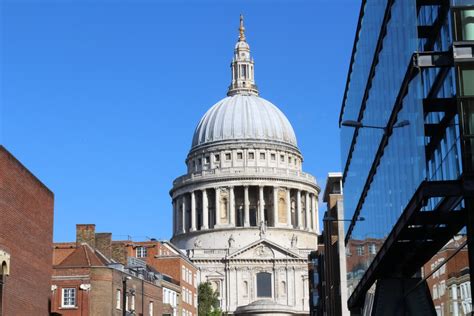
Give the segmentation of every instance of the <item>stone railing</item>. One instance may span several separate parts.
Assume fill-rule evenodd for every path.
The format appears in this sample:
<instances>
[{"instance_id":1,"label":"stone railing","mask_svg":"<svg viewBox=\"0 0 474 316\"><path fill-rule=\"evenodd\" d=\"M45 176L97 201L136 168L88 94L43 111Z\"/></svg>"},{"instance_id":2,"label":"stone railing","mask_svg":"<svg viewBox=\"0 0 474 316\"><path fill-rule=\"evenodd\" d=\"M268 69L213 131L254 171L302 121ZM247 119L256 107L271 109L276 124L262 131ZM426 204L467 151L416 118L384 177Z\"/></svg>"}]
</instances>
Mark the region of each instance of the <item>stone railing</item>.
<instances>
[{"instance_id":1,"label":"stone railing","mask_svg":"<svg viewBox=\"0 0 474 316\"><path fill-rule=\"evenodd\" d=\"M237 176L277 176L289 178L297 178L300 180L304 180L308 182L315 183L315 177L305 172L283 168L265 167L232 167L230 168L219 168L207 170L204 170L181 176L174 180L173 185L175 186L184 184L189 181L212 178L226 177L230 175Z\"/></svg>"},{"instance_id":2,"label":"stone railing","mask_svg":"<svg viewBox=\"0 0 474 316\"><path fill-rule=\"evenodd\" d=\"M194 248L196 249L189 250L188 256L191 257L199 257L214 258L212 257L220 258L225 257L228 253L228 249L204 249Z\"/></svg>"}]
</instances>

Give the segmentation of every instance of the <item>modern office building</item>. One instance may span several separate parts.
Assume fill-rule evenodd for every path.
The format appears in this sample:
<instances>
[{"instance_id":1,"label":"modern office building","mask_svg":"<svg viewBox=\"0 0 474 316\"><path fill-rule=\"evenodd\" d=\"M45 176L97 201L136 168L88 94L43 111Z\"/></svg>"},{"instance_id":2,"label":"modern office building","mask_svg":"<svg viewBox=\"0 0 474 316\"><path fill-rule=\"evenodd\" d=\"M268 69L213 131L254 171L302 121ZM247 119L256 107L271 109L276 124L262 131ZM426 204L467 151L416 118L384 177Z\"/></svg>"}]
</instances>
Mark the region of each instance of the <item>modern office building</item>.
<instances>
[{"instance_id":1,"label":"modern office building","mask_svg":"<svg viewBox=\"0 0 474 316\"><path fill-rule=\"evenodd\" d=\"M340 116L345 217L351 220L346 226L346 245L357 243L361 252L371 239L381 244L373 250L374 254L357 256L361 261L350 263L358 266L358 272L352 280L353 290L347 303L353 314L362 312L367 291L375 291L372 311L377 314L390 310L409 311L418 314L434 313L434 308L425 282L413 277L418 275L422 266L456 234L464 228L467 233L471 272L474 261L473 227L474 211L472 202L474 161L471 148L474 144L474 0L362 0L360 13Z\"/></svg>"}]
</instances>

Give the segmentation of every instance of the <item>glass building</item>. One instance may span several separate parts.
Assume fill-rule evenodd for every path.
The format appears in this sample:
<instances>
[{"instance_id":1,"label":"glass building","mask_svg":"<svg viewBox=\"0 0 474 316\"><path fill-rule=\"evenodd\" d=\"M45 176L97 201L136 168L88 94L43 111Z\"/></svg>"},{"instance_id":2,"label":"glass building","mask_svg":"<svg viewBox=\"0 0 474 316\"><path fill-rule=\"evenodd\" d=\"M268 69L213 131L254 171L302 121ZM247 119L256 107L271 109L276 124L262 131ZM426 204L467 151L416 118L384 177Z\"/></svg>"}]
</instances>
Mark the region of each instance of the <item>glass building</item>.
<instances>
[{"instance_id":1,"label":"glass building","mask_svg":"<svg viewBox=\"0 0 474 316\"><path fill-rule=\"evenodd\" d=\"M362 309L368 292L379 286L379 280L394 278L410 279L420 271L420 267L460 230L467 230L469 248L474 209L472 205L474 158L472 149L474 142L474 0L362 0L360 13L340 115L345 218L350 220L345 226L349 295L348 307L353 311ZM410 293L400 293L403 299Z\"/></svg>"}]
</instances>

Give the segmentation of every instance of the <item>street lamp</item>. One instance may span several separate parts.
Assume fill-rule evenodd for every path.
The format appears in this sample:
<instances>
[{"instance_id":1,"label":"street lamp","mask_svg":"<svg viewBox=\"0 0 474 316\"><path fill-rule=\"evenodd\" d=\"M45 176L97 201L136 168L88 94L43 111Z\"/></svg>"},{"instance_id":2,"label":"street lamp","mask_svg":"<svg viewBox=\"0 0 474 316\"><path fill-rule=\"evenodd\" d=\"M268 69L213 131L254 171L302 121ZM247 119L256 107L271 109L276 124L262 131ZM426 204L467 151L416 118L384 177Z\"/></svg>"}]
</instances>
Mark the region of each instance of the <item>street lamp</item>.
<instances>
[{"instance_id":1,"label":"street lamp","mask_svg":"<svg viewBox=\"0 0 474 316\"><path fill-rule=\"evenodd\" d=\"M133 279L129 276L126 276L122 278L123 287L122 290L123 290L122 297L122 315L125 316L127 315L126 305L127 295L127 281Z\"/></svg>"},{"instance_id":2,"label":"street lamp","mask_svg":"<svg viewBox=\"0 0 474 316\"><path fill-rule=\"evenodd\" d=\"M337 219L334 217L328 216L330 217L325 217L324 216L323 221L327 221L331 222L336 221L347 221L351 222L353 220L349 219ZM360 216L360 217L357 218L356 221L365 221L365 217Z\"/></svg>"},{"instance_id":3,"label":"street lamp","mask_svg":"<svg viewBox=\"0 0 474 316\"><path fill-rule=\"evenodd\" d=\"M341 123L342 126L358 128L365 128L380 129L386 131L387 127L369 125L365 125L358 121L350 120L346 120ZM400 128L408 125L411 123L407 120L403 120L393 125L393 128Z\"/></svg>"}]
</instances>

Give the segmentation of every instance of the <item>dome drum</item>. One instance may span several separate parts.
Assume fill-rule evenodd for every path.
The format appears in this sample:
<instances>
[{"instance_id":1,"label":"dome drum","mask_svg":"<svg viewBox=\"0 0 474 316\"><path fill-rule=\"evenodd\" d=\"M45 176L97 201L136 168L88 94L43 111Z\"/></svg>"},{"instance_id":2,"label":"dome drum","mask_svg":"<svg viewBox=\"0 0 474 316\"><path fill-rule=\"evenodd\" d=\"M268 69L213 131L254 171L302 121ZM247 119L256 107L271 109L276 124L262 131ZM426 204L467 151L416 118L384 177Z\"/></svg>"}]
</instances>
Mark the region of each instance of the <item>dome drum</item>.
<instances>
[{"instance_id":1,"label":"dome drum","mask_svg":"<svg viewBox=\"0 0 474 316\"><path fill-rule=\"evenodd\" d=\"M206 231L210 232L216 229L227 228L231 229L240 227L269 228L286 228L310 232L315 235L319 229L317 220L319 188L315 188L309 185L280 186L274 181L248 181L218 182L214 181L211 186L200 185L181 189L173 192L174 224L174 236L185 234L197 231Z\"/></svg>"}]
</instances>

